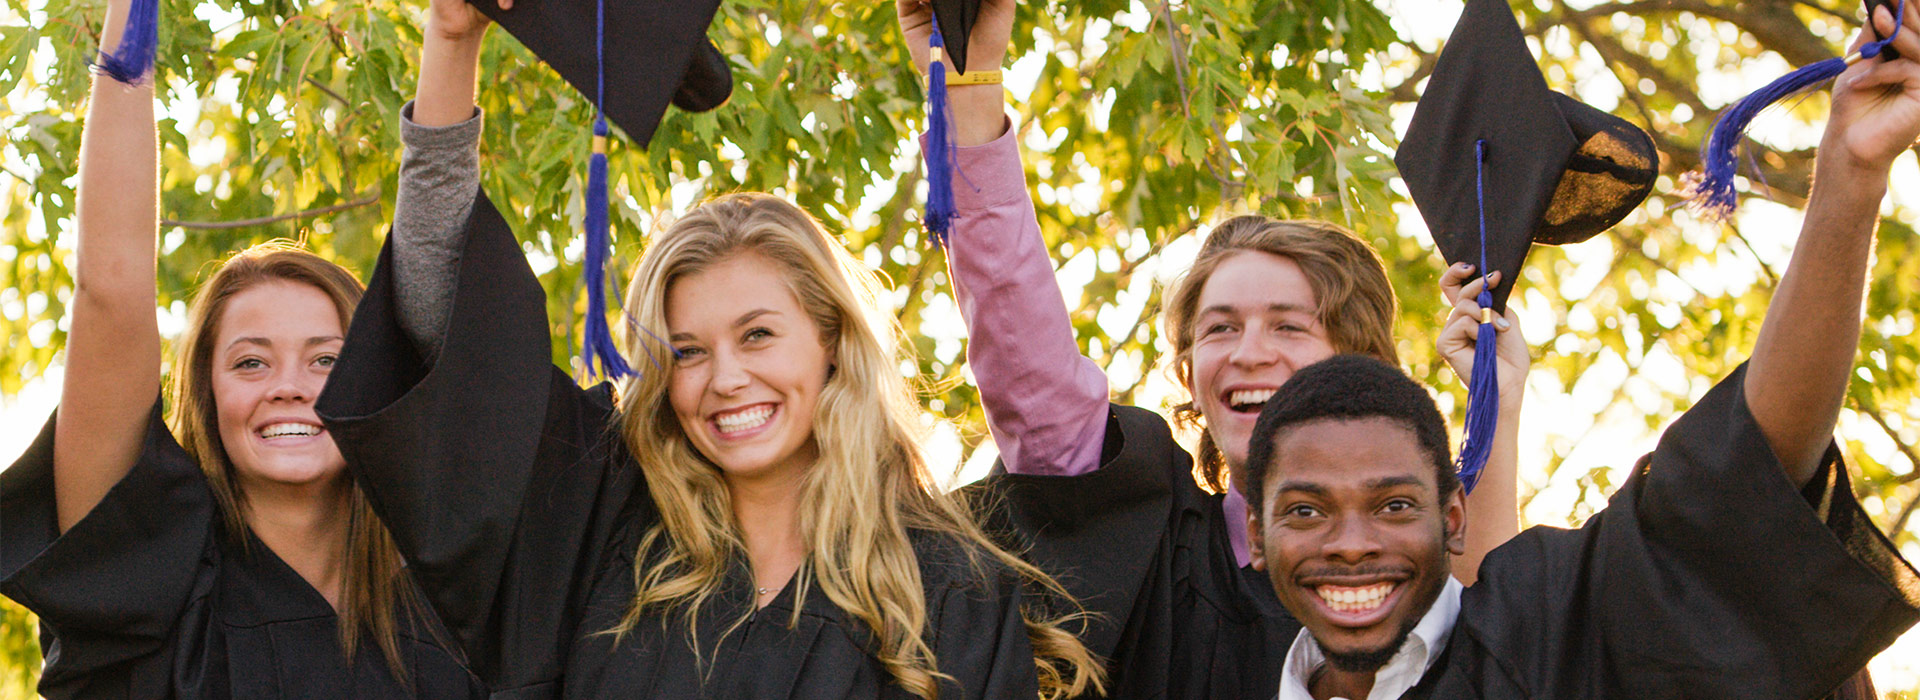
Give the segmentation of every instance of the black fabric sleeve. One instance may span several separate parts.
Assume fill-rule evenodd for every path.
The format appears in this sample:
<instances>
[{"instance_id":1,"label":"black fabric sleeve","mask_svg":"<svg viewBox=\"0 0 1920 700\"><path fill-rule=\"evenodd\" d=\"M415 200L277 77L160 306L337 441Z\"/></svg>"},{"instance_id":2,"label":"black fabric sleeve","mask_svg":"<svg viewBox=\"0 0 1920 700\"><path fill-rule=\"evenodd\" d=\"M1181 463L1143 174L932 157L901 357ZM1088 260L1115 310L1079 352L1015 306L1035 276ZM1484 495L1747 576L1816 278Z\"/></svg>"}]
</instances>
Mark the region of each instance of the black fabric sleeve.
<instances>
[{"instance_id":1,"label":"black fabric sleeve","mask_svg":"<svg viewBox=\"0 0 1920 700\"><path fill-rule=\"evenodd\" d=\"M54 417L22 457L0 475L0 592L34 612L55 640L39 688L47 697L157 697L167 692L166 660L155 658L172 648L170 640L208 567L217 510L203 473L166 430L156 401L141 452L133 468L82 519L64 533L58 532L53 484Z\"/></svg>"},{"instance_id":2,"label":"black fabric sleeve","mask_svg":"<svg viewBox=\"0 0 1920 700\"><path fill-rule=\"evenodd\" d=\"M1103 451L1111 457L1098 470L1074 476L997 474L979 485L986 495L988 529L1006 538L1011 549L1056 578L1093 617L1081 637L1091 651L1107 661L1110 697L1225 698L1272 698L1285 653L1299 627L1278 602L1263 574L1239 567L1232 552L1219 496L1204 493L1194 481L1191 458L1174 440L1163 417L1136 407L1113 405Z\"/></svg>"},{"instance_id":3,"label":"black fabric sleeve","mask_svg":"<svg viewBox=\"0 0 1920 700\"><path fill-rule=\"evenodd\" d=\"M1744 367L1725 379L1666 431L1654 452L1641 462L1607 507L1576 531L1534 527L1488 556L1478 584L1468 590L1461 623L1531 698L1813 698L1826 694L1920 618L1920 578L1871 524L1854 499L1836 447L1806 493L1789 482L1743 398ZM1829 504L1824 522L1815 512L1820 501Z\"/></svg>"},{"instance_id":4,"label":"black fabric sleeve","mask_svg":"<svg viewBox=\"0 0 1920 700\"><path fill-rule=\"evenodd\" d=\"M992 528L1011 535L1024 558L1056 578L1095 617L1082 637L1090 650L1104 658L1112 658L1137 604L1148 589L1148 573L1166 551L1178 477L1190 479L1190 463L1161 419L1142 409L1114 404L1109 420L1107 446L1112 458L1095 471L1071 476L1013 474L998 469L984 484L993 507L988 521Z\"/></svg>"},{"instance_id":5,"label":"black fabric sleeve","mask_svg":"<svg viewBox=\"0 0 1920 700\"><path fill-rule=\"evenodd\" d=\"M482 191L470 212L448 327L438 357L426 362L398 323L389 240L317 408L377 512L389 527L421 588L465 653L475 673L502 697L537 697L555 693L593 575L602 562L620 508L634 488L637 470L626 465L612 430L611 394L604 389L584 391L550 364L544 294L504 221Z\"/></svg>"}]
</instances>

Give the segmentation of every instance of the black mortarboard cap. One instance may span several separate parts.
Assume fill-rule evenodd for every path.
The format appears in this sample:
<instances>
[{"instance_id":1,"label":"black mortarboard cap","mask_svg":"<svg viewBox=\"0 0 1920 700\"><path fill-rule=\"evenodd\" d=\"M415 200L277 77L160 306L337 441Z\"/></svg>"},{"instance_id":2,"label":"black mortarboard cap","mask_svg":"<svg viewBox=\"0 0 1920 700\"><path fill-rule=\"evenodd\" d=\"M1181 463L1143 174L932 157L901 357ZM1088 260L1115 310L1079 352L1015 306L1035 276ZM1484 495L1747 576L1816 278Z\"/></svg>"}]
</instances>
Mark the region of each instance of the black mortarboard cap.
<instances>
[{"instance_id":1,"label":"black mortarboard cap","mask_svg":"<svg viewBox=\"0 0 1920 700\"><path fill-rule=\"evenodd\" d=\"M1413 199L1448 263L1471 262L1481 276L1501 272L1499 286L1483 292L1478 300L1483 310L1469 386L1465 436L1458 459L1459 478L1470 493L1489 455L1498 409L1495 314L1502 312L1532 243L1558 244L1583 241L1618 222L1646 198L1655 179L1658 157L1649 135L1628 122L1554 92L1547 87L1506 0L1468 0L1462 16L1443 50L1395 159Z\"/></svg>"},{"instance_id":2,"label":"black mortarboard cap","mask_svg":"<svg viewBox=\"0 0 1920 700\"><path fill-rule=\"evenodd\" d=\"M981 0L932 0L933 10L944 38L945 52L952 57L948 63L956 72L964 74L967 65L968 45L971 31L979 12Z\"/></svg>"},{"instance_id":3,"label":"black mortarboard cap","mask_svg":"<svg viewBox=\"0 0 1920 700\"><path fill-rule=\"evenodd\" d=\"M725 60L705 37L721 0L604 0L536 0L516 3L513 9L502 11L494 0L468 0L495 21L588 98L596 100L609 119L637 143L648 144L669 103L698 112L720 106L730 94L732 79ZM600 57L595 40L604 38L606 94L600 95ZM602 38L599 13L604 8L606 32Z\"/></svg>"},{"instance_id":4,"label":"black mortarboard cap","mask_svg":"<svg viewBox=\"0 0 1920 700\"><path fill-rule=\"evenodd\" d=\"M1658 157L1650 136L1633 124L1548 89L1506 0L1470 0L1443 50L1396 157L1396 164L1446 261L1467 262L1481 268L1480 273L1502 272L1500 286L1493 291L1493 309L1502 312L1531 243L1562 244L1584 241L1621 220L1647 197L1657 174ZM1485 266L1481 265L1481 214L1485 211Z\"/></svg>"}]
</instances>

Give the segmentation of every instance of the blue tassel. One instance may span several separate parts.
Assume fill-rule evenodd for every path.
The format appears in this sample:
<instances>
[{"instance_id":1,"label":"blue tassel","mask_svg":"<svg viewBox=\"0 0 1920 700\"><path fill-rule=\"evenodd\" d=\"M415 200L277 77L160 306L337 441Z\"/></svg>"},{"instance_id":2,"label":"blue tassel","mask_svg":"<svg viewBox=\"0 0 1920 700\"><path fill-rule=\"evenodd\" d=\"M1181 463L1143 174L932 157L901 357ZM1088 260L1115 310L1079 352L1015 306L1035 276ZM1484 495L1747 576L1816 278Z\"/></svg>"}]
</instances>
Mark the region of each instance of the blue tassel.
<instances>
[{"instance_id":1,"label":"blue tassel","mask_svg":"<svg viewBox=\"0 0 1920 700\"><path fill-rule=\"evenodd\" d=\"M1724 110L1716 120L1702 158L1702 172L1690 186L1687 194L1694 209L1710 220L1725 220L1732 215L1737 205L1734 183L1738 161L1736 150L1744 139L1746 130L1759 114L1778 102L1833 79L1845 71L1851 62L1848 58L1832 58L1810 64L1783 76ZM1897 37L1903 22L1896 21L1894 30L1888 37L1863 45L1856 60L1873 60ZM1893 15L1897 19L1903 16L1904 0L1899 1Z\"/></svg>"},{"instance_id":2,"label":"blue tassel","mask_svg":"<svg viewBox=\"0 0 1920 700\"><path fill-rule=\"evenodd\" d=\"M1478 270L1484 285L1477 299L1483 315L1476 339L1473 370L1468 389L1468 406L1464 439L1456 466L1456 472L1465 492L1469 494L1475 487L1491 452L1491 444L1499 409L1497 353L1497 331L1494 326L1492 285L1488 283L1489 272L1486 261L1486 229L1484 171L1486 156L1486 141L1476 141L1476 188L1478 198L1481 260Z\"/></svg>"},{"instance_id":3,"label":"blue tassel","mask_svg":"<svg viewBox=\"0 0 1920 700\"><path fill-rule=\"evenodd\" d=\"M1762 111L1779 101L1836 77L1847 68L1846 58L1832 58L1810 64L1776 80L1726 109L1715 122L1703 156L1703 171L1689 193L1695 209L1711 220L1723 220L1731 216L1737 204L1734 180L1738 163L1737 148L1744 139L1746 129Z\"/></svg>"},{"instance_id":4,"label":"blue tassel","mask_svg":"<svg viewBox=\"0 0 1920 700\"><path fill-rule=\"evenodd\" d=\"M928 80L929 119L926 158L927 164L928 198L924 222L935 245L944 247L957 211L953 187L954 144L952 134L953 120L948 100L944 56L944 41L936 18L931 35Z\"/></svg>"},{"instance_id":5,"label":"blue tassel","mask_svg":"<svg viewBox=\"0 0 1920 700\"><path fill-rule=\"evenodd\" d=\"M1473 371L1468 390L1469 399L1466 420L1466 434L1456 467L1458 477L1466 494L1472 492L1490 455L1492 439L1498 416L1499 408L1497 352L1497 331L1491 320L1492 293L1483 290L1478 299L1485 312L1484 322L1480 324L1476 341Z\"/></svg>"},{"instance_id":6,"label":"blue tassel","mask_svg":"<svg viewBox=\"0 0 1920 700\"><path fill-rule=\"evenodd\" d=\"M101 72L122 84L135 85L143 83L155 62L159 23L159 0L132 0L118 45L112 53L100 53L95 64Z\"/></svg>"},{"instance_id":7,"label":"blue tassel","mask_svg":"<svg viewBox=\"0 0 1920 700\"><path fill-rule=\"evenodd\" d=\"M610 251L608 168L605 146L607 137L607 126L603 115L595 124L593 153L590 158L589 177L585 197L586 219L586 236L584 258L584 284L588 299L582 359L589 377L595 374L595 356L599 357L606 379L618 380L633 374L612 337L607 317L605 277Z\"/></svg>"},{"instance_id":8,"label":"blue tassel","mask_svg":"<svg viewBox=\"0 0 1920 700\"><path fill-rule=\"evenodd\" d=\"M588 301L582 348L582 360L588 377L595 374L595 356L599 358L606 379L616 381L634 374L613 340L607 316L605 275L610 253L607 139L609 131L604 111L598 111L595 123L585 202L586 233L583 278ZM604 104L604 0L596 3L596 50L597 64L595 108Z\"/></svg>"}]
</instances>

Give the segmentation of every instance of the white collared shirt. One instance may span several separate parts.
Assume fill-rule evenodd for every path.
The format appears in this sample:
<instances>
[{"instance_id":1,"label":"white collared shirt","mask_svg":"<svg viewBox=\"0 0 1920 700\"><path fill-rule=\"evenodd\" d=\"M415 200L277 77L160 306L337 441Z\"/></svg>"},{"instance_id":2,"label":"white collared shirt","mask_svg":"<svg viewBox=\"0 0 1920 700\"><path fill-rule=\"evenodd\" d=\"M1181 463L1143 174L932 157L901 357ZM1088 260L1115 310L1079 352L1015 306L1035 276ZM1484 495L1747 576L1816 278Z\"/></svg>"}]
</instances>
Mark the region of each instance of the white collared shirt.
<instances>
[{"instance_id":1,"label":"white collared shirt","mask_svg":"<svg viewBox=\"0 0 1920 700\"><path fill-rule=\"evenodd\" d=\"M1444 649L1459 614L1462 584L1450 576L1426 614L1420 620L1391 660L1376 673L1373 687L1365 700L1396 700L1417 684ZM1308 688L1311 677L1326 661L1323 649L1304 627L1296 637L1287 654L1277 700L1314 700Z\"/></svg>"}]
</instances>

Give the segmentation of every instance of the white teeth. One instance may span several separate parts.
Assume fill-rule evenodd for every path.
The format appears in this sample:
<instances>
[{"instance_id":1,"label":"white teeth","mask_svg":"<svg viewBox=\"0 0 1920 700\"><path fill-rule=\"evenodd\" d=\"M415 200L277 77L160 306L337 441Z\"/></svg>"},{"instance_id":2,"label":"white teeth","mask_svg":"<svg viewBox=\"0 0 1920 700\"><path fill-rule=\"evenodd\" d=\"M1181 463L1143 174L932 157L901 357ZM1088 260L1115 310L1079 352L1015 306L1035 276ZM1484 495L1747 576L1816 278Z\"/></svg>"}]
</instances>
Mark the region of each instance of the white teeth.
<instances>
[{"instance_id":1,"label":"white teeth","mask_svg":"<svg viewBox=\"0 0 1920 700\"><path fill-rule=\"evenodd\" d=\"M1272 397L1277 391L1273 389L1251 389L1247 390L1237 390L1230 393L1228 403L1234 407L1254 406L1262 404Z\"/></svg>"},{"instance_id":2,"label":"white teeth","mask_svg":"<svg viewBox=\"0 0 1920 700\"><path fill-rule=\"evenodd\" d=\"M1367 612L1378 608L1395 588L1394 583L1382 583L1357 588L1334 586L1318 586L1316 592L1328 606L1337 612L1350 613Z\"/></svg>"},{"instance_id":3,"label":"white teeth","mask_svg":"<svg viewBox=\"0 0 1920 700\"><path fill-rule=\"evenodd\" d=\"M770 418L773 412L773 407L763 405L736 413L718 416L713 419L722 434L733 433L758 427L766 423Z\"/></svg>"},{"instance_id":4,"label":"white teeth","mask_svg":"<svg viewBox=\"0 0 1920 700\"><path fill-rule=\"evenodd\" d=\"M320 434L320 428L314 425L298 423L279 423L269 425L262 429L260 433L266 439L289 436L311 436Z\"/></svg>"}]
</instances>

